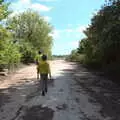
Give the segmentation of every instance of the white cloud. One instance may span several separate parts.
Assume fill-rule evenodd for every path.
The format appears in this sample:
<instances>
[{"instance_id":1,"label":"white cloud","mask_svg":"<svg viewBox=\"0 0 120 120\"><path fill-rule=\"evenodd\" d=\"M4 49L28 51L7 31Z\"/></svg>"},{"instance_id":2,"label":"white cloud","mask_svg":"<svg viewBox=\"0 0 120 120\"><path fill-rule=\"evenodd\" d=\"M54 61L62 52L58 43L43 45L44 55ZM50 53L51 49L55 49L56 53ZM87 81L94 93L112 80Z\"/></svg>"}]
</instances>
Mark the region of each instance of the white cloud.
<instances>
[{"instance_id":1,"label":"white cloud","mask_svg":"<svg viewBox=\"0 0 120 120\"><path fill-rule=\"evenodd\" d=\"M73 41L68 44L71 46L75 46L73 47L77 48L79 44L79 41Z\"/></svg>"},{"instance_id":2,"label":"white cloud","mask_svg":"<svg viewBox=\"0 0 120 120\"><path fill-rule=\"evenodd\" d=\"M78 25L77 27L73 28L69 28L61 30L57 30L56 28L53 32L54 33L49 34L56 40L61 38L61 36L65 35L63 36L67 37L67 39L71 38L71 35L73 37L74 35L74 38L78 39L82 36L80 35L84 35L80 33L84 33L82 32L88 27L84 25L80 26L82 25ZM75 44L75 41L73 45L77 46L77 41Z\"/></svg>"},{"instance_id":3,"label":"white cloud","mask_svg":"<svg viewBox=\"0 0 120 120\"><path fill-rule=\"evenodd\" d=\"M58 30L54 30L50 35L55 39L59 39L60 37L60 31Z\"/></svg>"},{"instance_id":4,"label":"white cloud","mask_svg":"<svg viewBox=\"0 0 120 120\"><path fill-rule=\"evenodd\" d=\"M11 9L14 11L13 14L13 15L17 13L25 11L26 9L30 9L29 8L39 12L45 12L46 10L46 12L51 10L52 8L53 7L48 7L48 6L35 2L37 3L32 3L31 0L18 0L17 2L11 3L10 8Z\"/></svg>"},{"instance_id":5,"label":"white cloud","mask_svg":"<svg viewBox=\"0 0 120 120\"><path fill-rule=\"evenodd\" d=\"M48 22L50 22L52 18L48 16L44 16L44 19Z\"/></svg>"},{"instance_id":6,"label":"white cloud","mask_svg":"<svg viewBox=\"0 0 120 120\"><path fill-rule=\"evenodd\" d=\"M34 9L32 10L41 11L49 11L53 8L49 7L48 7L44 5L37 3L33 3L35 4L31 4L30 8Z\"/></svg>"},{"instance_id":7,"label":"white cloud","mask_svg":"<svg viewBox=\"0 0 120 120\"><path fill-rule=\"evenodd\" d=\"M66 29L65 32L72 33L70 32L74 32L74 29Z\"/></svg>"},{"instance_id":8,"label":"white cloud","mask_svg":"<svg viewBox=\"0 0 120 120\"><path fill-rule=\"evenodd\" d=\"M77 27L73 28L69 28L62 30L61 31L69 33L83 33L83 31L88 27L85 25L78 25Z\"/></svg>"},{"instance_id":9,"label":"white cloud","mask_svg":"<svg viewBox=\"0 0 120 120\"><path fill-rule=\"evenodd\" d=\"M71 24L66 25L69 27L70 27L74 26Z\"/></svg>"},{"instance_id":10,"label":"white cloud","mask_svg":"<svg viewBox=\"0 0 120 120\"><path fill-rule=\"evenodd\" d=\"M17 12L19 11L15 11L8 16L9 17L13 17L19 14L21 11Z\"/></svg>"},{"instance_id":11,"label":"white cloud","mask_svg":"<svg viewBox=\"0 0 120 120\"><path fill-rule=\"evenodd\" d=\"M82 25L84 26L79 26L76 28L76 32L82 32L88 27L86 26Z\"/></svg>"},{"instance_id":12,"label":"white cloud","mask_svg":"<svg viewBox=\"0 0 120 120\"><path fill-rule=\"evenodd\" d=\"M16 2L14 2L10 4L10 8L13 10L17 11L21 11L25 9L25 8L29 8L30 5L31 7L31 1L29 0L19 0Z\"/></svg>"}]
</instances>

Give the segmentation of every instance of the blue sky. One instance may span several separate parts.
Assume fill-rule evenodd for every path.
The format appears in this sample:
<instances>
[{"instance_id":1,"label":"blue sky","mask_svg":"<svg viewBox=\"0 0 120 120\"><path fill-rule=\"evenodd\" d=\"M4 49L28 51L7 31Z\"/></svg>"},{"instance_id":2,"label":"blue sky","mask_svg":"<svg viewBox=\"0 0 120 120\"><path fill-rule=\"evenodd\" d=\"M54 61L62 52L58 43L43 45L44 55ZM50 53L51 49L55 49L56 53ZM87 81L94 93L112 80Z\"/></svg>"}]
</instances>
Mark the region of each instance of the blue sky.
<instances>
[{"instance_id":1,"label":"blue sky","mask_svg":"<svg viewBox=\"0 0 120 120\"><path fill-rule=\"evenodd\" d=\"M105 0L12 0L10 7L14 12L13 11L12 15L18 14L16 13L22 12L29 8L39 12L40 14L44 16L45 20L46 20L52 24L54 28L52 36L53 36L54 40L54 44L52 49L52 53L55 54L59 55L60 54L68 54L70 53L72 49L74 49L78 47L78 41L85 37L83 33L83 31L90 23L90 21L94 13L95 15L96 11L100 9L101 5L103 5Z\"/></svg>"}]
</instances>

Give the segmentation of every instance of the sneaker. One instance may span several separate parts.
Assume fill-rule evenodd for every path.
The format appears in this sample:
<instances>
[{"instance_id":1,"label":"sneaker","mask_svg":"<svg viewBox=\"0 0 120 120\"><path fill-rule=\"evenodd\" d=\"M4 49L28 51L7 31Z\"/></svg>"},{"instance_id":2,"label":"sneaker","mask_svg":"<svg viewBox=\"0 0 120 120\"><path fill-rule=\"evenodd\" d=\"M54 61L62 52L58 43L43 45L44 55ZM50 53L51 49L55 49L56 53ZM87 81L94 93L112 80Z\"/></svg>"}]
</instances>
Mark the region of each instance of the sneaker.
<instances>
[{"instance_id":1,"label":"sneaker","mask_svg":"<svg viewBox=\"0 0 120 120\"><path fill-rule=\"evenodd\" d=\"M45 96L45 92L43 90L42 92L42 96Z\"/></svg>"}]
</instances>

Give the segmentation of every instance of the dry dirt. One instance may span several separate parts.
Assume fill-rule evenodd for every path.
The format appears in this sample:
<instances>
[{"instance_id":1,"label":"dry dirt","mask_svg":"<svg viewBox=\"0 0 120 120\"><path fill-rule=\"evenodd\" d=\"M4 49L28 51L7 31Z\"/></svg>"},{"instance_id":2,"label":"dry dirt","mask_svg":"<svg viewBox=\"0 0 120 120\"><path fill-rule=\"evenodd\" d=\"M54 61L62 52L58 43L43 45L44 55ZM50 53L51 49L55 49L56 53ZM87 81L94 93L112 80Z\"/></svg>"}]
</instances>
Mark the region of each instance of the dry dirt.
<instances>
[{"instance_id":1,"label":"dry dirt","mask_svg":"<svg viewBox=\"0 0 120 120\"><path fill-rule=\"evenodd\" d=\"M70 62L66 62L63 60L58 60L52 61L50 63L52 74L52 76L54 79L48 82L48 92L45 97L41 96L41 90L40 81L36 79L36 69L35 65L31 65L21 69L13 75L8 76L5 80L0 83L0 120L120 120L120 90L119 86L105 79L104 77L96 75L80 65Z\"/></svg>"}]
</instances>

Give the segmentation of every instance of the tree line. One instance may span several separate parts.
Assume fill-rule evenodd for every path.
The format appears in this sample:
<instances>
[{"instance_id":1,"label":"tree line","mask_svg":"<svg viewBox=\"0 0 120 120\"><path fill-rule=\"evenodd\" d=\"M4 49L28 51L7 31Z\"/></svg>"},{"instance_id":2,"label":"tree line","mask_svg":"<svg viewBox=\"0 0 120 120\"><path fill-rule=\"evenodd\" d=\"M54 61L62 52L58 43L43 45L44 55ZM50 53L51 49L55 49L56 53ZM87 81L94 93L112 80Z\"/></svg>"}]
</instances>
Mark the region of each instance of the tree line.
<instances>
[{"instance_id":1,"label":"tree line","mask_svg":"<svg viewBox=\"0 0 120 120\"><path fill-rule=\"evenodd\" d=\"M19 65L20 62L25 63L29 63L34 61L34 58L38 51L41 50L50 57L51 57L51 51L53 40L52 36L50 35L52 32L53 28L51 24L50 24L38 13L29 9L22 13L20 13L12 17L10 14L13 12L8 10L10 3L7 3L3 1L5 0L0 0L0 71L1 71L5 68L9 69L14 68L14 67Z\"/></svg>"},{"instance_id":2,"label":"tree line","mask_svg":"<svg viewBox=\"0 0 120 120\"><path fill-rule=\"evenodd\" d=\"M109 0L105 2L105 3L97 13L98 14L95 14L91 20L91 24L88 27L84 32L84 34L87 36L81 40L80 39L79 46L75 51L74 49L71 53L71 54L68 59L75 60L76 60L76 57L83 55L81 59L81 57L77 60L79 61L83 61L81 62L88 65L100 67L108 69L112 72L116 72L120 70L120 30L120 0ZM75 56L72 58L70 57Z\"/></svg>"}]
</instances>

